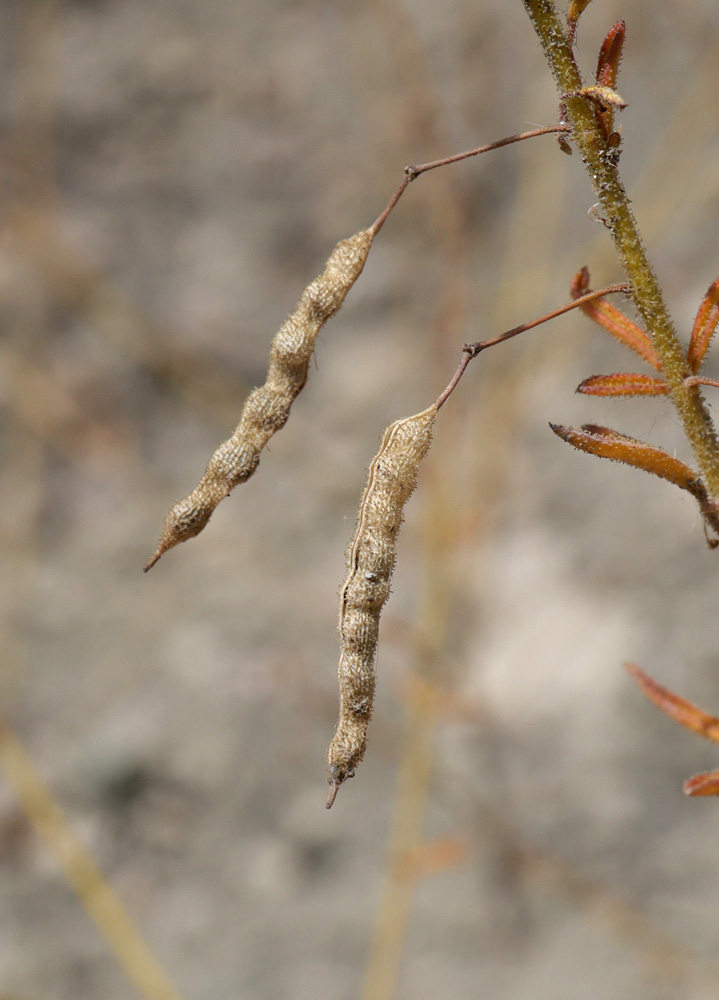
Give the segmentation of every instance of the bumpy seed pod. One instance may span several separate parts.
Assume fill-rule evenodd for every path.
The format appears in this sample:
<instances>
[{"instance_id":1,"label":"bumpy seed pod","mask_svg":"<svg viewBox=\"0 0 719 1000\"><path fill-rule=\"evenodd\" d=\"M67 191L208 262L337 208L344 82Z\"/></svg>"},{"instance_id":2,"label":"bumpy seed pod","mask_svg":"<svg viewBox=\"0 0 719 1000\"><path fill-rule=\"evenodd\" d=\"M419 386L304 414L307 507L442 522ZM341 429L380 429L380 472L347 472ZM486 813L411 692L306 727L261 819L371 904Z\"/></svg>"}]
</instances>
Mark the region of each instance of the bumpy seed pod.
<instances>
[{"instance_id":1,"label":"bumpy seed pod","mask_svg":"<svg viewBox=\"0 0 719 1000\"><path fill-rule=\"evenodd\" d=\"M405 504L415 489L419 465L429 448L433 424L439 407L436 403L420 413L394 422L386 429L379 451L370 465L367 484L360 505L356 533L347 554L348 574L340 592L339 615L340 654L338 672L340 695L340 710L338 726L328 749L328 780L330 787L327 808L331 807L341 784L351 776L365 753L367 729L371 714L375 685L375 656L381 611L389 595L390 581L396 558L395 547Z\"/></svg>"},{"instance_id":2,"label":"bumpy seed pod","mask_svg":"<svg viewBox=\"0 0 719 1000\"><path fill-rule=\"evenodd\" d=\"M338 243L330 255L323 273L313 280L303 293L295 310L276 335L272 343L269 368L264 385L253 390L247 398L236 431L214 453L200 482L193 492L170 509L155 553L144 570L149 570L167 550L199 534L204 528L218 504L239 484L247 480L258 467L261 451L275 432L285 425L292 404L306 383L309 363L317 336L324 323L339 310L348 292L363 270L377 227L372 227Z\"/></svg>"}]
</instances>

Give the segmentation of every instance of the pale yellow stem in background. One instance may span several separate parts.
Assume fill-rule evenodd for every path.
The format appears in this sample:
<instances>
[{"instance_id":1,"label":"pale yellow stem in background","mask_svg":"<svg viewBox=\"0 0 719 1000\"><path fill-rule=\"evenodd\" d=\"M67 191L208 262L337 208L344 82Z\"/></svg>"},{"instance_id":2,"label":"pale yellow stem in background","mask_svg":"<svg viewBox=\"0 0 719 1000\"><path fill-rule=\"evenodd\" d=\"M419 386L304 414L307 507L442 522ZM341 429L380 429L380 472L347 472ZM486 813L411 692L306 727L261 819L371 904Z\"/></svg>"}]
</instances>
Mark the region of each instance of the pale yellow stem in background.
<instances>
[{"instance_id":1,"label":"pale yellow stem in background","mask_svg":"<svg viewBox=\"0 0 719 1000\"><path fill-rule=\"evenodd\" d=\"M140 994L148 1000L180 1000L178 994L140 936L116 895L75 833L52 794L43 781L22 745L6 723L0 720L0 771L22 806L33 826L55 857L65 878L104 937L112 953Z\"/></svg>"}]
</instances>

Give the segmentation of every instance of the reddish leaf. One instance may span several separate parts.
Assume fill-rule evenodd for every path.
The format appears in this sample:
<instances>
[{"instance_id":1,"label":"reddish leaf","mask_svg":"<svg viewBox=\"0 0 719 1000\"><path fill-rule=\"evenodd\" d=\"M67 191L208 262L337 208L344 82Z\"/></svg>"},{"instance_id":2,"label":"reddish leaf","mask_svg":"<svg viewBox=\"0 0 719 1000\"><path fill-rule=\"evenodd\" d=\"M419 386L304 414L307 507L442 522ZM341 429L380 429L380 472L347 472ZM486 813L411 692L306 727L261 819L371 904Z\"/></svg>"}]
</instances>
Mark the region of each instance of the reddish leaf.
<instances>
[{"instance_id":1,"label":"reddish leaf","mask_svg":"<svg viewBox=\"0 0 719 1000\"><path fill-rule=\"evenodd\" d=\"M581 429L589 434L600 435L615 438L621 440L637 440L630 437L612 429L601 425L588 423L583 425Z\"/></svg>"},{"instance_id":2,"label":"reddish leaf","mask_svg":"<svg viewBox=\"0 0 719 1000\"><path fill-rule=\"evenodd\" d=\"M588 317L601 326L624 345L634 351L658 371L661 370L661 364L655 352L650 339L646 333L616 307L604 299L589 301L580 308ZM589 273L585 266L574 277L570 286L572 296L576 299L589 292Z\"/></svg>"},{"instance_id":3,"label":"reddish leaf","mask_svg":"<svg viewBox=\"0 0 719 1000\"><path fill-rule=\"evenodd\" d=\"M675 721L691 731L719 744L719 718L712 716L700 709L692 703L674 693L653 679L634 664L626 663L627 669L637 682L644 695L662 711ZM686 781L682 787L687 796L719 796L719 770L696 775Z\"/></svg>"},{"instance_id":4,"label":"reddish leaf","mask_svg":"<svg viewBox=\"0 0 719 1000\"><path fill-rule=\"evenodd\" d=\"M696 775L686 781L683 787L684 793L688 796L696 797L699 796L712 796L719 795L719 771L714 771Z\"/></svg>"},{"instance_id":5,"label":"reddish leaf","mask_svg":"<svg viewBox=\"0 0 719 1000\"><path fill-rule=\"evenodd\" d=\"M621 20L610 29L601 46L598 62L596 78L598 84L613 89L616 84L626 31L625 21Z\"/></svg>"},{"instance_id":6,"label":"reddish leaf","mask_svg":"<svg viewBox=\"0 0 719 1000\"><path fill-rule=\"evenodd\" d=\"M624 103L615 90L625 34L625 23L621 20L612 27L605 38L601 48L598 61L596 78L599 91L608 91L608 96L600 100L601 107L598 111L598 118L610 147L617 147L621 141L620 133L614 131L614 107L625 107Z\"/></svg>"},{"instance_id":7,"label":"reddish leaf","mask_svg":"<svg viewBox=\"0 0 719 1000\"><path fill-rule=\"evenodd\" d=\"M550 423L550 427L558 436L580 450L602 457L627 464L659 476L696 495L697 476L689 467L663 450L607 428L596 425L586 425L580 430Z\"/></svg>"},{"instance_id":8,"label":"reddish leaf","mask_svg":"<svg viewBox=\"0 0 719 1000\"><path fill-rule=\"evenodd\" d=\"M573 277L570 283L570 293L573 299L579 298L588 293L589 289L589 282L590 278L587 266L583 266Z\"/></svg>"},{"instance_id":9,"label":"reddish leaf","mask_svg":"<svg viewBox=\"0 0 719 1000\"><path fill-rule=\"evenodd\" d=\"M688 729L714 742L719 742L719 718L710 715L685 699L675 694L651 678L634 664L628 663L627 668L630 673L634 677L645 696L666 714Z\"/></svg>"},{"instance_id":10,"label":"reddish leaf","mask_svg":"<svg viewBox=\"0 0 719 1000\"><path fill-rule=\"evenodd\" d=\"M636 373L618 373L609 375L595 376L586 379L578 386L576 391L583 394L602 396L636 396L645 395L654 396L667 394L668 386L665 381L657 377Z\"/></svg>"},{"instance_id":11,"label":"reddish leaf","mask_svg":"<svg viewBox=\"0 0 719 1000\"><path fill-rule=\"evenodd\" d=\"M709 288L700 306L695 319L688 354L688 361L692 371L697 372L702 364L719 321L719 278Z\"/></svg>"}]
</instances>

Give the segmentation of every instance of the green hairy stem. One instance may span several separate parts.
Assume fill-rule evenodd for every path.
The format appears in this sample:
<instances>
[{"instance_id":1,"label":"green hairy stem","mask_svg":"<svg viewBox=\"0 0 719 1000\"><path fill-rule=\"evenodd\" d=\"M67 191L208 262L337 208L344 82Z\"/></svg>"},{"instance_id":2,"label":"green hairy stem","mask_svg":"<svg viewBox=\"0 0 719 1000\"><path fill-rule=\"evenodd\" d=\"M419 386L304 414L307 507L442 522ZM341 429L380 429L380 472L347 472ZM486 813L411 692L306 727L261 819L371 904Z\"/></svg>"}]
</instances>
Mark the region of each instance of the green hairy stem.
<instances>
[{"instance_id":1,"label":"green hairy stem","mask_svg":"<svg viewBox=\"0 0 719 1000\"><path fill-rule=\"evenodd\" d=\"M619 178L616 160L616 150L610 147L596 114L596 103L580 93L584 85L563 25L552 0L522 0L533 23L558 86L561 100L572 128L572 137L584 161L620 259L631 285L631 296L649 334L662 365L662 373L670 387L671 398L679 414L701 474L712 497L719 501L719 446L717 435L698 386L686 383L685 379L692 374L656 278L642 243L626 192Z\"/></svg>"}]
</instances>

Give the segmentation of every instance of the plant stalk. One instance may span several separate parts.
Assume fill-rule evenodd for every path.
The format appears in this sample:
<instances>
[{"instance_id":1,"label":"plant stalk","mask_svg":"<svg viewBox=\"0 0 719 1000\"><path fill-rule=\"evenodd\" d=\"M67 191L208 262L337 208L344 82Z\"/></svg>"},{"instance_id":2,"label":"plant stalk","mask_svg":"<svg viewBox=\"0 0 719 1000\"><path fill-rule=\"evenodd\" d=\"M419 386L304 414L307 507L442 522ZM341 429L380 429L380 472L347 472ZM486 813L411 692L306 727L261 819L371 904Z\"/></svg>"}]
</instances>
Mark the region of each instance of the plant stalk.
<instances>
[{"instance_id":1,"label":"plant stalk","mask_svg":"<svg viewBox=\"0 0 719 1000\"><path fill-rule=\"evenodd\" d=\"M617 168L617 149L610 147L597 115L595 102L580 93L584 85L565 30L552 0L522 0L533 23L558 86L561 100L572 128L571 136L580 152L590 177L606 223L631 286L631 296L662 363L662 373L670 387L670 396L679 414L699 469L711 496L719 501L719 441L698 385L684 381L692 374L666 305L658 282L647 256Z\"/></svg>"}]
</instances>

